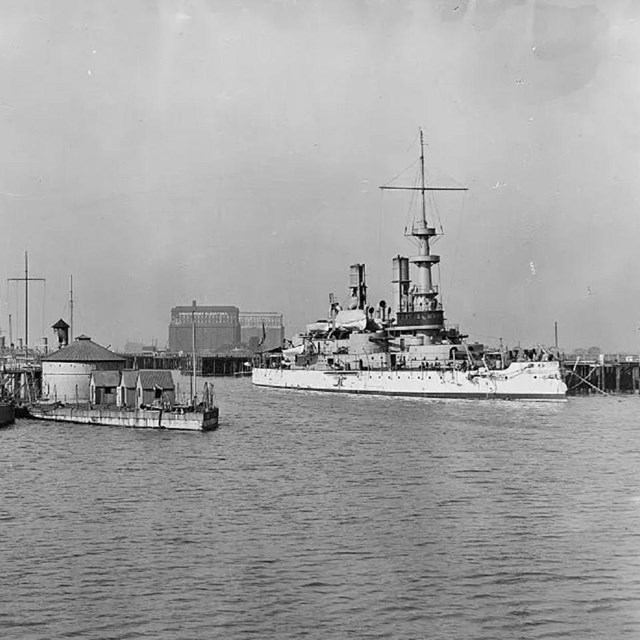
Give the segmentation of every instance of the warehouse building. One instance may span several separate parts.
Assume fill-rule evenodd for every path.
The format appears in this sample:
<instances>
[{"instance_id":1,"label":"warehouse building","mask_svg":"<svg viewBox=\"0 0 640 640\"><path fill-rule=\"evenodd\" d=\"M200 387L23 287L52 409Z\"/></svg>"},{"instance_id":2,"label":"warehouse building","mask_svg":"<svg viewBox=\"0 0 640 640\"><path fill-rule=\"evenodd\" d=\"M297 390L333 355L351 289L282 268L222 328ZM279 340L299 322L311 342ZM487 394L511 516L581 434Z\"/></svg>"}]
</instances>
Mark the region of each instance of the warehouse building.
<instances>
[{"instance_id":1,"label":"warehouse building","mask_svg":"<svg viewBox=\"0 0 640 640\"><path fill-rule=\"evenodd\" d=\"M195 349L197 353L213 353L229 351L240 344L241 338L241 330L239 320L239 309L234 306L198 306L194 299L191 306L179 306L172 308L169 329L169 340L168 345L169 351L191 353L194 337L193 328L195 324Z\"/></svg>"},{"instance_id":2,"label":"warehouse building","mask_svg":"<svg viewBox=\"0 0 640 640\"><path fill-rule=\"evenodd\" d=\"M168 348L170 352L191 353L195 336L195 349L198 354L208 354L227 353L233 350L242 349L249 351L265 350L281 347L284 340L283 314L272 312L241 312L236 306L199 306L194 300L191 306L179 306L172 308L171 313Z\"/></svg>"},{"instance_id":3,"label":"warehouse building","mask_svg":"<svg viewBox=\"0 0 640 640\"><path fill-rule=\"evenodd\" d=\"M275 312L245 312L241 311L239 317L241 332L241 343L247 347L251 351L263 350L264 351L282 347L284 340L284 333L283 318L282 314Z\"/></svg>"}]
</instances>

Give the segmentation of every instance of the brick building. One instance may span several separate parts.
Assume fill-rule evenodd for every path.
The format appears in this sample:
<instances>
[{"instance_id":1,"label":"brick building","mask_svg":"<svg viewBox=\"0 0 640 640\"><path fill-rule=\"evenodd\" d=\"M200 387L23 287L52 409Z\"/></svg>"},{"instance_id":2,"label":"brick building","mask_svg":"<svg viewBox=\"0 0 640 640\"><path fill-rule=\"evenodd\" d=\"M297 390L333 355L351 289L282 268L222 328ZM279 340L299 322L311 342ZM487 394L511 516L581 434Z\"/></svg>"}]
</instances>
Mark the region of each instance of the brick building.
<instances>
[{"instance_id":1,"label":"brick building","mask_svg":"<svg viewBox=\"0 0 640 640\"><path fill-rule=\"evenodd\" d=\"M169 338L168 349L173 352L191 352L193 340L193 325L195 322L195 348L198 353L213 353L229 351L240 344L241 338L241 329L239 319L239 308L232 306L198 306L194 300L191 306L179 306L172 308L169 329Z\"/></svg>"},{"instance_id":2,"label":"brick building","mask_svg":"<svg viewBox=\"0 0 640 640\"><path fill-rule=\"evenodd\" d=\"M226 353L235 348L243 348L250 351L265 350L281 347L284 341L283 315L276 312L241 312L236 306L198 306L194 300L191 306L178 306L171 309L168 349L172 352L191 352L193 339L193 326L195 322L195 340L196 352L200 354Z\"/></svg>"},{"instance_id":3,"label":"brick building","mask_svg":"<svg viewBox=\"0 0 640 640\"><path fill-rule=\"evenodd\" d=\"M247 312L241 311L239 317L241 332L241 341L250 351L263 350L267 350L282 347L284 340L284 333L283 318L282 314L275 312Z\"/></svg>"}]
</instances>

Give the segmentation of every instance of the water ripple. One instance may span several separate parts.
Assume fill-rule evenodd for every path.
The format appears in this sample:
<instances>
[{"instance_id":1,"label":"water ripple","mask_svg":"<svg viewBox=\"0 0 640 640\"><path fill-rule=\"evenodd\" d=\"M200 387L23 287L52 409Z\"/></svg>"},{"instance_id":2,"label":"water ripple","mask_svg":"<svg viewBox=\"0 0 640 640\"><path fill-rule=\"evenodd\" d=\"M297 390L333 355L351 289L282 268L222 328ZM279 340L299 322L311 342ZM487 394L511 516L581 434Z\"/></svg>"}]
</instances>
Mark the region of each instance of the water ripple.
<instances>
[{"instance_id":1,"label":"water ripple","mask_svg":"<svg viewBox=\"0 0 640 640\"><path fill-rule=\"evenodd\" d=\"M24 421L0 432L0 526L3 533L0 636L17 640L167 638L364 638L585 639L640 638L640 449L636 446L639 399L573 399L562 405L425 401L337 396L255 389L245 380L224 380L216 384L223 422L217 433L185 434Z\"/></svg>"}]
</instances>

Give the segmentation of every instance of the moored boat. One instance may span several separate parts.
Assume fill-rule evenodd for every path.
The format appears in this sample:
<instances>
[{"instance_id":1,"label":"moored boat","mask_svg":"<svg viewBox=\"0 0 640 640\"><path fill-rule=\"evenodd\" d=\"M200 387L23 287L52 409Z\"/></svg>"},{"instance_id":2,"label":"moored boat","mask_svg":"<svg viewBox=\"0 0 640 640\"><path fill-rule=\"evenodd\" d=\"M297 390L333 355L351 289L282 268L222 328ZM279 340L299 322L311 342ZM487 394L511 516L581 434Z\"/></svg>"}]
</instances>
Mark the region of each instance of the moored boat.
<instances>
[{"instance_id":1,"label":"moored boat","mask_svg":"<svg viewBox=\"0 0 640 640\"><path fill-rule=\"evenodd\" d=\"M529 350L490 350L480 343L467 341L457 328L446 325L437 285L433 283L432 268L440 262L440 257L431 253L430 242L437 234L435 227L428 225L426 194L430 191L466 191L461 187L432 187L425 184L423 134L420 130L420 185L411 187L386 185L381 189L405 189L421 193L421 209L408 235L414 238L418 247L417 255L410 258L398 256L393 259L393 298L390 306L382 300L376 307L368 306L364 263L351 265L348 308L344 309L330 296L329 318L311 323L299 338L299 344L285 350L277 357L270 353L258 358L252 370L252 382L257 386L344 393L440 398L565 400L567 389L556 354L539 346ZM410 264L413 264L414 280L410 276Z\"/></svg>"}]
</instances>

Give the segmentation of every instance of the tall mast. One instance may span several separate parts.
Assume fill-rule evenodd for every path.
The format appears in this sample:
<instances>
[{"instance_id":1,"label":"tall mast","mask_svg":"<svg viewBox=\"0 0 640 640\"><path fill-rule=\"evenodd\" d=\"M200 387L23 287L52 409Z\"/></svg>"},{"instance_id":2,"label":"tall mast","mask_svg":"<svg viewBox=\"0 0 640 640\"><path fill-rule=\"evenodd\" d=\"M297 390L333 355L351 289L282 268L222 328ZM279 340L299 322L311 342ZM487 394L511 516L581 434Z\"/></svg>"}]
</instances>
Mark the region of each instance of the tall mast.
<instances>
[{"instance_id":1,"label":"tall mast","mask_svg":"<svg viewBox=\"0 0 640 640\"><path fill-rule=\"evenodd\" d=\"M424 310L432 307L438 290L433 287L431 268L441 261L438 255L430 255L429 238L436 235L436 227L428 227L426 213L426 193L423 131L420 127L419 132L420 139L421 199L422 209L420 222L412 228L412 233L418 240L419 251L417 256L410 259L416 265L418 272L418 278L415 305L416 310Z\"/></svg>"},{"instance_id":2,"label":"tall mast","mask_svg":"<svg viewBox=\"0 0 640 640\"><path fill-rule=\"evenodd\" d=\"M425 174L424 141L424 135L421 127L419 131L420 147L420 185L411 187L407 186L380 186L381 190L402 190L421 191L421 210L419 219L414 222L410 235L414 236L418 242L418 253L409 259L415 265L417 272L416 288L413 294L413 302L412 309L398 323L429 335L431 339L435 339L444 327L443 313L436 300L438 294L437 287L434 287L431 270L433 266L439 263L441 257L430 253L429 239L437 234L435 227L428 226L426 207L426 191L468 191L463 187L441 187L427 186Z\"/></svg>"},{"instance_id":3,"label":"tall mast","mask_svg":"<svg viewBox=\"0 0 640 640\"><path fill-rule=\"evenodd\" d=\"M74 341L73 340L73 333L74 315L74 311L73 307L74 303L73 296L73 274L70 277L70 342Z\"/></svg>"},{"instance_id":4,"label":"tall mast","mask_svg":"<svg viewBox=\"0 0 640 640\"><path fill-rule=\"evenodd\" d=\"M420 150L421 154L420 156L421 178L421 192L422 214L422 220L423 226L427 226L426 211L425 181L424 145L423 132L422 128L419 129L420 139Z\"/></svg>"},{"instance_id":5,"label":"tall mast","mask_svg":"<svg viewBox=\"0 0 640 640\"><path fill-rule=\"evenodd\" d=\"M17 281L25 283L25 341L24 343L25 349L28 345L28 320L29 298L29 281L45 281L45 278L30 278L28 272L28 252L25 250L25 268L24 277L20 278L8 278L8 281Z\"/></svg>"},{"instance_id":6,"label":"tall mast","mask_svg":"<svg viewBox=\"0 0 640 640\"><path fill-rule=\"evenodd\" d=\"M28 254L25 250L25 275L24 279L25 285L25 346L25 350L28 345L28 285L29 281L28 274Z\"/></svg>"},{"instance_id":7,"label":"tall mast","mask_svg":"<svg viewBox=\"0 0 640 640\"><path fill-rule=\"evenodd\" d=\"M195 409L197 391L196 368L196 335L195 312L195 305L192 311L192 367L191 390L191 398Z\"/></svg>"}]
</instances>

